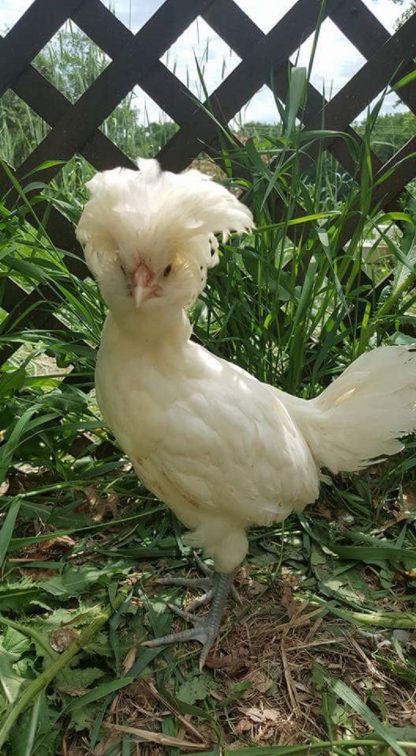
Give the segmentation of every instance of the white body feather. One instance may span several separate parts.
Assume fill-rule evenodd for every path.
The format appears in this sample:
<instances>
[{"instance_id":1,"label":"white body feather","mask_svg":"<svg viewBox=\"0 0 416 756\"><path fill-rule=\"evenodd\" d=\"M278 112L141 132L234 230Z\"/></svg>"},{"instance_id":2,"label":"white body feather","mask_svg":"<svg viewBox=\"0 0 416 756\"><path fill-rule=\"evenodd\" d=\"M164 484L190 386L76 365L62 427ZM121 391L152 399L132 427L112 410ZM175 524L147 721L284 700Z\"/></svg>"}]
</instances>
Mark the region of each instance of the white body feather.
<instances>
[{"instance_id":1,"label":"white body feather","mask_svg":"<svg viewBox=\"0 0 416 756\"><path fill-rule=\"evenodd\" d=\"M144 349L142 344L126 340L110 316L105 327L97 364L96 381L98 401L105 420L132 461L139 476L150 490L163 500L193 532L188 541L205 549L220 571L231 572L243 559L247 550L246 529L252 525L267 525L283 519L294 509L301 509L318 496L318 468L300 430L272 387L263 384L238 367L216 357L203 348L186 339L181 348L168 342Z\"/></svg>"},{"instance_id":2,"label":"white body feather","mask_svg":"<svg viewBox=\"0 0 416 756\"><path fill-rule=\"evenodd\" d=\"M400 346L383 346L360 356L329 386L316 399L305 401L279 392L280 397L300 428L318 464L326 467L334 473L342 471L358 471L376 458L382 458L397 453L404 445L397 439L416 430L416 352Z\"/></svg>"},{"instance_id":3,"label":"white body feather","mask_svg":"<svg viewBox=\"0 0 416 756\"><path fill-rule=\"evenodd\" d=\"M319 468L324 465L334 472L361 469L375 457L396 453L402 446L395 438L416 428L416 355L402 347L384 347L362 356L316 399L305 401L276 390L185 338L181 349L167 342L143 350L143 345L126 341L111 318L106 323L97 366L97 395L103 415L146 486L169 506L192 532L187 541L206 550L220 571L229 572L240 564L247 551L246 529L253 525L266 525L282 520L293 510L299 511L317 498L319 490Z\"/></svg>"}]
</instances>

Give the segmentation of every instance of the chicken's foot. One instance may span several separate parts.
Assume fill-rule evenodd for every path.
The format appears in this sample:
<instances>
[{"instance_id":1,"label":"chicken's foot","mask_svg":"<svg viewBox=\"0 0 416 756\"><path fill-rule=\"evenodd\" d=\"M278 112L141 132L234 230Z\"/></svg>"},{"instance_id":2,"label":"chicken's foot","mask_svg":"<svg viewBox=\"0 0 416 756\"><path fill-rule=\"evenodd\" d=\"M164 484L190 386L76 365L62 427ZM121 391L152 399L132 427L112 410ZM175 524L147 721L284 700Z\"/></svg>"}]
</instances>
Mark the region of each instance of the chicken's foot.
<instances>
[{"instance_id":1,"label":"chicken's foot","mask_svg":"<svg viewBox=\"0 0 416 756\"><path fill-rule=\"evenodd\" d=\"M190 602L187 607L188 611L191 612L200 607L212 601L214 589L214 580L216 573L202 561L198 554L195 551L193 555L198 568L205 577L197 578L189 578L168 576L157 580L158 585L166 585L191 588L197 588L206 589L203 594ZM238 605L242 605L241 599L235 586L232 583L231 590L231 594Z\"/></svg>"},{"instance_id":2,"label":"chicken's foot","mask_svg":"<svg viewBox=\"0 0 416 756\"><path fill-rule=\"evenodd\" d=\"M192 640L197 641L202 644L202 649L199 662L199 669L202 670L208 654L218 635L219 630L226 600L232 588L235 572L229 574L221 573L214 573L214 586L212 590L212 604L209 613L201 617L195 615L174 605L169 604L169 608L176 614L182 618L193 623L193 627L186 630L166 635L141 644L148 647L155 647L176 642Z\"/></svg>"}]
</instances>

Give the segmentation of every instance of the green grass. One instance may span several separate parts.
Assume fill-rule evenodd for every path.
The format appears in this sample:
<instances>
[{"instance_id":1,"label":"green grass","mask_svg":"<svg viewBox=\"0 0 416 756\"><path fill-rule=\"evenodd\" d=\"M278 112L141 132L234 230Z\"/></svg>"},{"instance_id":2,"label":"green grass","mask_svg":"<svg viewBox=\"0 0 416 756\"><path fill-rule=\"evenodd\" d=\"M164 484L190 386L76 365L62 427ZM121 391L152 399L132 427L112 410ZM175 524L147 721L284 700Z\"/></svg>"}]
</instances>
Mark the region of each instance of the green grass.
<instances>
[{"instance_id":1,"label":"green grass","mask_svg":"<svg viewBox=\"0 0 416 756\"><path fill-rule=\"evenodd\" d=\"M302 753L408 754L416 745L413 695L416 676L414 627L416 623L415 440L410 437L402 454L358 476L341 476L323 487L319 503L273 528L252 530L249 556L238 581L243 605L233 610L224 625L220 648L202 674L197 671L197 648L143 649L141 640L165 632L173 621L165 602L181 600L177 592L155 586L154 576L193 570L193 556L182 542L182 526L141 486L127 461L113 445L97 411L93 388L94 355L105 313L94 283L70 274L65 254L51 242L44 228L53 205L75 223L85 199L83 184L92 171L79 157L66 166L52 187L30 186L30 176L18 188L18 199L0 204L0 270L5 292L10 277L28 292L40 285L41 295L0 321L0 347L20 347L6 362L0 380L2 446L0 450L1 519L0 540L0 748L6 754L104 753L113 754L144 754L200 752L256 755ZM300 69L291 82L291 95L279 128L252 135L243 145L225 133L214 171L241 193L254 212L257 229L253 235L223 244L220 265L211 273L209 287L192 312L195 337L216 352L267 381L306 397L315 395L358 354L381 343L411 343L415 334L414 200L406 197L400 215L369 209L367 200L372 182L367 156L376 119L369 117L361 146L345 138L356 166L354 182L322 150L325 131L309 134L297 129L295 117L303 105L305 78ZM38 315L54 315L71 330L24 324L30 308ZM300 160L313 143L320 147L311 167L302 171ZM356 221L354 236L341 247L339 241L350 218ZM364 257L363 239L373 239L373 262ZM376 296L372 287L391 274ZM371 281L364 283L358 275L363 267ZM276 217L275 200L280 199L282 212ZM46 214L40 202L47 196ZM376 254L382 242L387 252Z\"/></svg>"}]
</instances>

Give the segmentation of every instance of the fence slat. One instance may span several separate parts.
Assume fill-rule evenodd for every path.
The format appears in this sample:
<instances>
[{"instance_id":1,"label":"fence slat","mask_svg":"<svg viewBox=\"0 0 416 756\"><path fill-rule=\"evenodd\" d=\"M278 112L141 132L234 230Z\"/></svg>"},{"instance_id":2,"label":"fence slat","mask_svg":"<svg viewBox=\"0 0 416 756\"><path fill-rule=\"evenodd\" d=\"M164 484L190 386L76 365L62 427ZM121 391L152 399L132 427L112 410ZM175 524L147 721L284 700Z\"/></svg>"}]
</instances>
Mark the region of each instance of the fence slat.
<instances>
[{"instance_id":1,"label":"fence slat","mask_svg":"<svg viewBox=\"0 0 416 756\"><path fill-rule=\"evenodd\" d=\"M195 99L185 85L158 60L149 71L145 79L140 81L140 86L159 106L162 110L178 124L191 119L196 109ZM89 0L73 17L78 26L112 58L116 58L122 48L133 39L134 35L98 0Z\"/></svg>"},{"instance_id":2,"label":"fence slat","mask_svg":"<svg viewBox=\"0 0 416 756\"><path fill-rule=\"evenodd\" d=\"M385 87L390 80L397 81L407 68L406 64L416 53L416 13L404 24L394 36L389 38L385 43L371 58L330 101L325 108L325 123L330 122L333 128L341 130L344 120L350 122L355 119ZM310 127L319 128L321 115L317 115Z\"/></svg>"},{"instance_id":3,"label":"fence slat","mask_svg":"<svg viewBox=\"0 0 416 756\"><path fill-rule=\"evenodd\" d=\"M239 56L244 59L252 47L265 35L243 11L234 4L233 0L223 0L213 4L204 14L204 18L210 25ZM306 128L308 128L308 120L316 113L326 107L327 102L310 82L307 87L307 97L305 109L299 115ZM287 65L275 70L272 82L266 82L269 87L284 103L287 99L288 87L288 71L292 70L293 66L289 60ZM354 163L350 153L343 139L339 139L326 145L328 149L347 171L354 176ZM361 139L346 120L343 128L343 132L354 139L360 145ZM382 162L373 152L371 158L375 170L381 167ZM310 155L309 159L305 158L303 170L314 157ZM336 7L335 12L346 3Z\"/></svg>"},{"instance_id":4,"label":"fence slat","mask_svg":"<svg viewBox=\"0 0 416 756\"><path fill-rule=\"evenodd\" d=\"M28 66L19 76L12 86L13 91L24 101L50 126L54 126L73 104L61 93L38 71L32 66ZM120 149L98 129L80 151L89 162L99 170L120 165L127 167L134 167L134 165ZM0 55L3 49L4 38L0 38Z\"/></svg>"}]
</instances>

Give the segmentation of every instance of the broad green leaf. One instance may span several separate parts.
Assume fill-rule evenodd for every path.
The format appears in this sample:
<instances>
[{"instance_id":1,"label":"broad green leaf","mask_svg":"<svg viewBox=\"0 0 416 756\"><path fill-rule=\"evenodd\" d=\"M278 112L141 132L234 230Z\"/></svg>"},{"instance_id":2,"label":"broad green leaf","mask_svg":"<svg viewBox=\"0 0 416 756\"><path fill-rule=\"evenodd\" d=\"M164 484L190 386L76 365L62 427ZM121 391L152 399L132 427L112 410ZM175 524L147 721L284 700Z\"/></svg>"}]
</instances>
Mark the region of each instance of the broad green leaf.
<instances>
[{"instance_id":1,"label":"broad green leaf","mask_svg":"<svg viewBox=\"0 0 416 756\"><path fill-rule=\"evenodd\" d=\"M16 700L19 694L21 688L25 680L13 667L13 665L20 656L8 651L6 651L0 644L0 687L9 703L13 704Z\"/></svg>"},{"instance_id":2,"label":"broad green leaf","mask_svg":"<svg viewBox=\"0 0 416 756\"><path fill-rule=\"evenodd\" d=\"M193 704L198 701L202 701L206 699L213 687L213 681L207 674L196 674L189 677L181 684L177 692L177 698L186 703Z\"/></svg>"},{"instance_id":3,"label":"broad green leaf","mask_svg":"<svg viewBox=\"0 0 416 756\"><path fill-rule=\"evenodd\" d=\"M76 667L71 669L69 674L67 673L63 676L57 677L57 686L61 691L66 692L70 695L74 695L78 696L93 683L105 675L105 671L96 667L88 667L84 668Z\"/></svg>"},{"instance_id":4,"label":"broad green leaf","mask_svg":"<svg viewBox=\"0 0 416 756\"><path fill-rule=\"evenodd\" d=\"M3 399L4 397L9 396L19 390L24 386L26 379L26 373L25 369L21 367L13 371L7 372L3 372L0 377L0 398Z\"/></svg>"}]
</instances>

